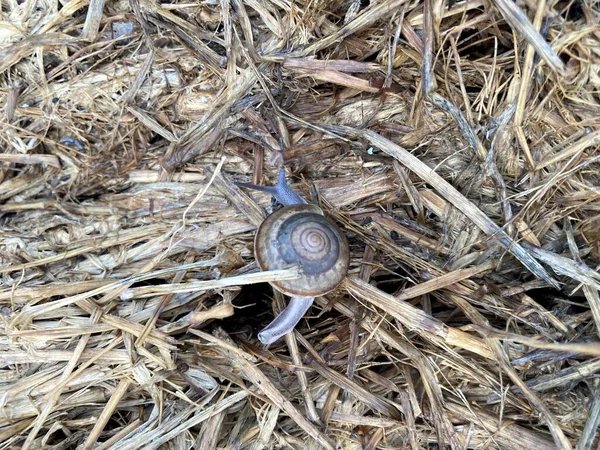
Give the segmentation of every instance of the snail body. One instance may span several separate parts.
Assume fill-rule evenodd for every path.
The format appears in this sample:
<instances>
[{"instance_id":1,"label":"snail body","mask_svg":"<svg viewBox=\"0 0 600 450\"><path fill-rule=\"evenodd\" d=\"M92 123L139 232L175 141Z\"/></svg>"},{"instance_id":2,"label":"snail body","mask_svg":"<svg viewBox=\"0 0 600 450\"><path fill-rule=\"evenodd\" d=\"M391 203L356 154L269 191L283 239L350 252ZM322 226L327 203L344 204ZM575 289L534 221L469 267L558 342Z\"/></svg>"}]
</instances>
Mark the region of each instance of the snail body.
<instances>
[{"instance_id":1,"label":"snail body","mask_svg":"<svg viewBox=\"0 0 600 450\"><path fill-rule=\"evenodd\" d=\"M260 225L255 238L254 247L256 260L261 270L274 270L296 266L300 267L301 275L298 279L274 282L270 283L275 289L291 297L287 307L264 329L257 335L263 344L269 344L292 331L313 303L315 297L327 294L336 288L346 276L349 265L349 249L347 239L334 221L328 218L318 206L309 204L286 184L285 173L281 168L277 186L266 187L243 183L237 185L270 193L285 206L268 216Z\"/></svg>"}]
</instances>

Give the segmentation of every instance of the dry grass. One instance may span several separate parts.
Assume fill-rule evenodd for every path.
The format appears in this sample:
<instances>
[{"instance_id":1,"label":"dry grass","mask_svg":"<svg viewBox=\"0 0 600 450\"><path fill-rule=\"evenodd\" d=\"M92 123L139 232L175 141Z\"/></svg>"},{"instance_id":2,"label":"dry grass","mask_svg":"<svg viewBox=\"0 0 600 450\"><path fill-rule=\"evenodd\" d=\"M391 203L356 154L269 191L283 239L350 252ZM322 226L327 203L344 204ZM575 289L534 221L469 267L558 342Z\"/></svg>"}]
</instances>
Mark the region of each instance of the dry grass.
<instances>
[{"instance_id":1,"label":"dry grass","mask_svg":"<svg viewBox=\"0 0 600 450\"><path fill-rule=\"evenodd\" d=\"M599 449L600 397L600 160L600 3L595 0L343 1L231 0L199 2L3 0L0 15L0 435L0 449L445 449ZM280 164L288 166L292 185L306 198L315 198L348 234L352 256L350 275L337 291L319 299L294 333L265 350L255 336L286 300L265 282L298 276L294 269L259 274L253 258L253 232L274 205L266 194L241 191L233 181L273 182Z\"/></svg>"}]
</instances>

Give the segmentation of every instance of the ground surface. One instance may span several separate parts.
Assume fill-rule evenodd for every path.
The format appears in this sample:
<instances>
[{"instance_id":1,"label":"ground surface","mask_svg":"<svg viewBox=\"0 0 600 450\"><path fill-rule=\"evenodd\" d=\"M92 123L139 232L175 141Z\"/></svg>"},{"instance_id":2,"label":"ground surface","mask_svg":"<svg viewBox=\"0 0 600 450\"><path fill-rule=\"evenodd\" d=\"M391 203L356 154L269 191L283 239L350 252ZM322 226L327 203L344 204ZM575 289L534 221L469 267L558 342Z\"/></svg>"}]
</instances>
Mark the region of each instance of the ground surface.
<instances>
[{"instance_id":1,"label":"ground surface","mask_svg":"<svg viewBox=\"0 0 600 450\"><path fill-rule=\"evenodd\" d=\"M0 409L0 449L75 449L317 449L597 449L600 396L596 374L600 371L599 176L600 5L593 1L341 1L235 0L183 2L3 0L0 16ZM234 181L272 184L282 163L295 190L318 203L342 228L350 242L351 264L347 280L335 291L319 299L293 334L265 349L256 337L285 301L267 285L277 274L259 274L252 249L256 227L276 206L267 194L239 189Z\"/></svg>"}]
</instances>

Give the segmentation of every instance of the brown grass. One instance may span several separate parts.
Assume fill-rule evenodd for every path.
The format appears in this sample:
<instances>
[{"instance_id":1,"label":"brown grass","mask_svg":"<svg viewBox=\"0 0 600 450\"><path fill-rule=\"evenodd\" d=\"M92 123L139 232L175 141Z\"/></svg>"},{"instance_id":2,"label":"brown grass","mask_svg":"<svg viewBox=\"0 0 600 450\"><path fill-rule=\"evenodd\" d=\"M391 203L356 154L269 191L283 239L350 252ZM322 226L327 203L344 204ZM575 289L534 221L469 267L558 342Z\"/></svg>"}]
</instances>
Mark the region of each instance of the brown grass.
<instances>
[{"instance_id":1,"label":"brown grass","mask_svg":"<svg viewBox=\"0 0 600 450\"><path fill-rule=\"evenodd\" d=\"M600 294L600 4L596 0L342 1L241 0L202 2L4 0L0 20L0 449L435 449L600 449ZM274 206L267 194L240 190L233 181L274 182L280 164L287 166L292 186L306 198L315 200L343 228L351 244L351 273L337 291L320 298L295 331L266 350L255 335L287 301L266 282L297 277L296 269L259 273L252 251L255 229Z\"/></svg>"}]
</instances>

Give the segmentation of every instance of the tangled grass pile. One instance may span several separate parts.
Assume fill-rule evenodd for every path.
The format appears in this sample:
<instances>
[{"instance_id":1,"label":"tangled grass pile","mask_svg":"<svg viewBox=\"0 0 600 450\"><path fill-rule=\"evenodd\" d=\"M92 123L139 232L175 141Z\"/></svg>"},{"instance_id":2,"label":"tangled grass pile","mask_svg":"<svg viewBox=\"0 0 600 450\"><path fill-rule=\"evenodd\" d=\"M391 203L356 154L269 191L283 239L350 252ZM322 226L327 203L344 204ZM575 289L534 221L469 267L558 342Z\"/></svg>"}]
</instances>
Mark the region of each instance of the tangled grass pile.
<instances>
[{"instance_id":1,"label":"tangled grass pile","mask_svg":"<svg viewBox=\"0 0 600 450\"><path fill-rule=\"evenodd\" d=\"M0 449L412 449L598 449L600 414L600 274L600 24L600 4L595 0L343 0L222 0L157 2L150 0L2 0L0 20ZM267 283L294 271L260 272L254 259L253 240L258 224L277 206L266 193L243 191L234 182L273 183L283 165L294 189L315 202L342 227L351 247L349 275L338 289L318 299L294 332L265 349L256 335L286 303Z\"/></svg>"}]
</instances>

